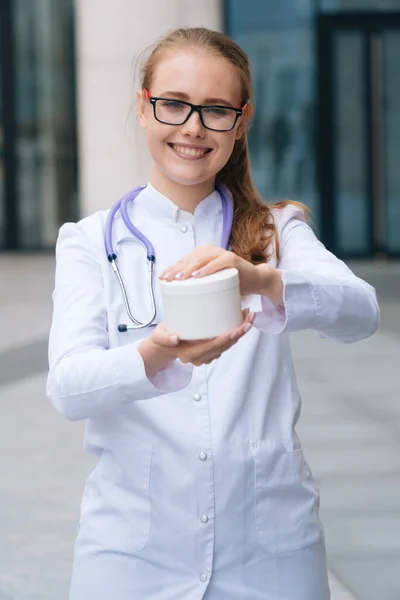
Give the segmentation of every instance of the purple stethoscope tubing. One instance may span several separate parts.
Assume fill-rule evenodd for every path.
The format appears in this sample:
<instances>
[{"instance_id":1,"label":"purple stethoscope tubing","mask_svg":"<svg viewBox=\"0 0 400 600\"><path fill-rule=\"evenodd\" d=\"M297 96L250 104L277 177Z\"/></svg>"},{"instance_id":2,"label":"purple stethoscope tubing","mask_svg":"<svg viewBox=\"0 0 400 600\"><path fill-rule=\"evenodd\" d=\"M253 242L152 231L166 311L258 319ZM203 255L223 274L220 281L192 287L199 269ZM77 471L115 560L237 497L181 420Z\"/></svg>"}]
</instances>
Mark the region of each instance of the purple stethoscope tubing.
<instances>
[{"instance_id":1,"label":"purple stethoscope tubing","mask_svg":"<svg viewBox=\"0 0 400 600\"><path fill-rule=\"evenodd\" d=\"M105 247L108 259L119 283L128 315L134 325L128 326L124 324L118 325L118 331L123 332L140 329L151 326L156 316L156 310L153 283L153 277L155 261L155 251L153 246L149 240L134 226L129 217L128 212L128 204L133 201L144 188L142 186L134 189L129 192L118 201L111 209L108 216L105 228ZM119 209L124 224L133 236L140 240L146 248L149 267L149 290L152 308L152 316L150 320L143 324L135 318L131 311L126 289L117 265L117 256L113 249L112 240L113 223ZM223 248L228 249L234 215L234 205L230 194L225 192L222 187L216 186L215 190L219 193L222 202L223 222L223 228L221 246Z\"/></svg>"}]
</instances>

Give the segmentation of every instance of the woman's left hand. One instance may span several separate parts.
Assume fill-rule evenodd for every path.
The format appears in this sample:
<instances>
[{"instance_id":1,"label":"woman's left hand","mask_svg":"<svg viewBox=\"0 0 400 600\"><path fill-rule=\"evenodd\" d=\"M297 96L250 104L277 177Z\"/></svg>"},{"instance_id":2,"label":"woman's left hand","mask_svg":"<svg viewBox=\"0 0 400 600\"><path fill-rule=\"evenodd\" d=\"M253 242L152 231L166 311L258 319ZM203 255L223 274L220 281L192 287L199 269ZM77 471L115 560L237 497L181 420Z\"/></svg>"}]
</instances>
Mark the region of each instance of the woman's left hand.
<instances>
[{"instance_id":1,"label":"woman's left hand","mask_svg":"<svg viewBox=\"0 0 400 600\"><path fill-rule=\"evenodd\" d=\"M194 248L195 250L171 267L165 270L159 278L170 282L175 279L182 280L192 277L203 277L227 268L235 268L239 271L240 291L243 296L253 294L264 294L271 286L271 290L276 287L276 274L280 275L277 270L265 264L256 266L244 259L231 252L214 245L205 245Z\"/></svg>"}]
</instances>

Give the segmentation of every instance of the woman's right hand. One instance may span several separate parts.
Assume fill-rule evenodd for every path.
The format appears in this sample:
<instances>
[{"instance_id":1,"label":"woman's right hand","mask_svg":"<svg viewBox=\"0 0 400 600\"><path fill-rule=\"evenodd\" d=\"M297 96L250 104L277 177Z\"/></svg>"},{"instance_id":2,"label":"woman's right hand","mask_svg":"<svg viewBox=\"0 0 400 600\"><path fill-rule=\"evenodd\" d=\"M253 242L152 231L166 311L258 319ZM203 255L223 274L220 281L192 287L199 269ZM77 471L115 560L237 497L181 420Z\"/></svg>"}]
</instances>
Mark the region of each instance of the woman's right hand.
<instances>
[{"instance_id":1,"label":"woman's right hand","mask_svg":"<svg viewBox=\"0 0 400 600\"><path fill-rule=\"evenodd\" d=\"M212 339L195 341L181 341L176 334L167 330L166 326L162 323L155 328L150 339L152 343L162 351L167 351L172 359L178 359L185 364L191 363L195 366L200 366L204 364L209 364L220 356L238 342L251 328L255 317L254 313L249 313L248 309L242 310L243 320L242 325L238 328Z\"/></svg>"}]
</instances>

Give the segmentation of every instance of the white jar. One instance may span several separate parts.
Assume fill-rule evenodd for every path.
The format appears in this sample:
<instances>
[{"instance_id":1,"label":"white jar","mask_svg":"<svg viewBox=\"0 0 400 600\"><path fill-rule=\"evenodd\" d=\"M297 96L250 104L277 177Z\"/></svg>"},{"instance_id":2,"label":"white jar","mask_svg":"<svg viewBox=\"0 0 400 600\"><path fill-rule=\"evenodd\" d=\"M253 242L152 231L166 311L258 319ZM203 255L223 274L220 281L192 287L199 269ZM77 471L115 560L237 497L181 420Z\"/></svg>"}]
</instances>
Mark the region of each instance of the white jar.
<instances>
[{"instance_id":1,"label":"white jar","mask_svg":"<svg viewBox=\"0 0 400 600\"><path fill-rule=\"evenodd\" d=\"M159 281L164 313L164 322L168 329L177 333L181 340L198 340L214 338L238 327L242 324L241 299L239 285L239 275L236 267L222 270L211 275L197 278L190 278L182 281L176 280L169 282L163 280Z\"/></svg>"}]
</instances>

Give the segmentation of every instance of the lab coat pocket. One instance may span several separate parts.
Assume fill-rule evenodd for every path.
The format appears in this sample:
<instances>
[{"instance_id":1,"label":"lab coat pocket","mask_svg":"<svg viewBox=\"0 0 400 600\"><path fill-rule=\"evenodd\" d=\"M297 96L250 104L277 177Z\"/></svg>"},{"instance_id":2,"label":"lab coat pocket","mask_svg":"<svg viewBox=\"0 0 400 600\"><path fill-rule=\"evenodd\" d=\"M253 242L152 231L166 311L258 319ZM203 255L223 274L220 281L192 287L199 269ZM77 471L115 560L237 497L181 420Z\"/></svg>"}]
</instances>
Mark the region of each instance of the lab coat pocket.
<instances>
[{"instance_id":1,"label":"lab coat pocket","mask_svg":"<svg viewBox=\"0 0 400 600\"><path fill-rule=\"evenodd\" d=\"M319 503L319 495L309 468L305 460L301 448L287 451L281 442L275 440L252 442L255 473L255 518L258 537L263 547L272 553L280 553L297 551L318 543L323 537L322 526L318 515Z\"/></svg>"},{"instance_id":2,"label":"lab coat pocket","mask_svg":"<svg viewBox=\"0 0 400 600\"><path fill-rule=\"evenodd\" d=\"M106 549L128 553L134 553L143 549L147 544L150 532L151 519L150 484L152 453L152 445L145 443L125 443L121 442L108 449L103 450L100 460L93 474L89 478L86 484L82 506L82 512L79 535Z\"/></svg>"}]
</instances>

